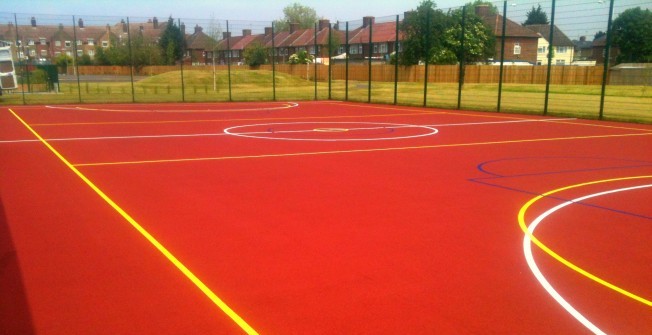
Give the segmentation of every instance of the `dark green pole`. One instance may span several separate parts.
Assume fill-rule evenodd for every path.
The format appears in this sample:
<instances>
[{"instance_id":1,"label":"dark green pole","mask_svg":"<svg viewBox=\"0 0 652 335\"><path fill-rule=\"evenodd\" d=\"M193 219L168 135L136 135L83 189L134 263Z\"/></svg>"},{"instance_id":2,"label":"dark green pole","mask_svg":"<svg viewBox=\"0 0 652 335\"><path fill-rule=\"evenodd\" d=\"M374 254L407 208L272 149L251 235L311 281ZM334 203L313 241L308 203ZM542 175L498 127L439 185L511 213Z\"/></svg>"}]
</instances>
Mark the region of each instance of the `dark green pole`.
<instances>
[{"instance_id":1,"label":"dark green pole","mask_svg":"<svg viewBox=\"0 0 652 335\"><path fill-rule=\"evenodd\" d=\"M333 46L332 35L332 26L329 22L328 33L328 48L327 46L328 54L328 61L329 59L328 66L328 100L331 100L332 96L331 92L332 90L332 67L331 69L332 58L331 60L332 52L331 47L335 47Z\"/></svg>"},{"instance_id":2,"label":"dark green pole","mask_svg":"<svg viewBox=\"0 0 652 335\"><path fill-rule=\"evenodd\" d=\"M504 1L503 12L502 28L501 45L501 56L500 65L499 84L498 93L497 112L501 112L502 88L504 69L505 47L506 25L507 1Z\"/></svg>"},{"instance_id":3,"label":"dark green pole","mask_svg":"<svg viewBox=\"0 0 652 335\"><path fill-rule=\"evenodd\" d=\"M277 51L275 47L275 34L274 30L275 26L274 27L274 22L272 22L272 72L272 76L273 86L272 84L273 92L273 100L276 101L276 91L275 72L275 63L276 55Z\"/></svg>"},{"instance_id":4,"label":"dark green pole","mask_svg":"<svg viewBox=\"0 0 652 335\"><path fill-rule=\"evenodd\" d=\"M135 90L134 86L133 65L133 57L131 41L130 34L130 28L129 17L127 17L127 24L128 44L128 48L130 63L130 76L131 86L132 98L132 102L135 102Z\"/></svg>"},{"instance_id":5,"label":"dark green pole","mask_svg":"<svg viewBox=\"0 0 652 335\"><path fill-rule=\"evenodd\" d=\"M426 33L425 64L424 83L424 87L423 106L425 107L427 104L428 78L429 64L430 42L431 37L430 20L431 20L430 15L431 8L428 8L426 15Z\"/></svg>"},{"instance_id":6,"label":"dark green pole","mask_svg":"<svg viewBox=\"0 0 652 335\"><path fill-rule=\"evenodd\" d=\"M184 81L183 64L185 50L184 46L185 38L185 33L182 29L181 31L182 37L181 44L180 49L181 47L180 69L181 81L181 86L182 102L185 102L185 85ZM178 21L179 28L181 28L181 23L179 18Z\"/></svg>"},{"instance_id":7,"label":"dark green pole","mask_svg":"<svg viewBox=\"0 0 652 335\"><path fill-rule=\"evenodd\" d=\"M346 24L345 39L345 50L346 48L345 56L346 54L345 61L345 101L348 101L348 91L349 81L349 51L350 53L349 46L349 23L347 20Z\"/></svg>"},{"instance_id":8,"label":"dark green pole","mask_svg":"<svg viewBox=\"0 0 652 335\"><path fill-rule=\"evenodd\" d=\"M613 14L614 0L611 0L610 3L607 32L606 39L605 52L601 93L599 115L599 119L603 119L604 109L604 104L608 74L610 59L610 51L612 35L612 18Z\"/></svg>"},{"instance_id":9,"label":"dark green pole","mask_svg":"<svg viewBox=\"0 0 652 335\"><path fill-rule=\"evenodd\" d=\"M227 63L228 85L229 97L229 101L232 101L232 96L231 77L231 65L230 58L231 60L230 39L229 26L229 22L227 19L226 23L227 37Z\"/></svg>"},{"instance_id":10,"label":"dark green pole","mask_svg":"<svg viewBox=\"0 0 652 335\"><path fill-rule=\"evenodd\" d=\"M73 45L73 61L77 78L78 88L78 98L80 103L82 102L81 95L80 77L78 65L77 54L77 47L76 26L75 17L73 14L73 36L74 40Z\"/></svg>"},{"instance_id":11,"label":"dark green pole","mask_svg":"<svg viewBox=\"0 0 652 335\"><path fill-rule=\"evenodd\" d=\"M457 110L461 109L462 89L463 89L465 64L464 60L465 56L464 48L465 38L465 28L466 8L466 4L462 9L461 34L460 38L461 44L461 48L459 56L459 68L458 89L458 93Z\"/></svg>"},{"instance_id":12,"label":"dark green pole","mask_svg":"<svg viewBox=\"0 0 652 335\"><path fill-rule=\"evenodd\" d=\"M545 93L544 108L543 115L548 115L549 92L552 68L553 48L554 29L555 29L554 23L555 15L555 0L552 0L552 8L550 26L549 42L549 46L547 58L548 59L547 70L546 88Z\"/></svg>"},{"instance_id":13,"label":"dark green pole","mask_svg":"<svg viewBox=\"0 0 652 335\"><path fill-rule=\"evenodd\" d=\"M394 49L395 57L395 63L394 72L395 76L394 81L394 97L393 104L397 106L397 92L398 88L399 58L398 50L399 42L399 15L396 15L395 41Z\"/></svg>"},{"instance_id":14,"label":"dark green pole","mask_svg":"<svg viewBox=\"0 0 652 335\"><path fill-rule=\"evenodd\" d=\"M370 103L371 101L372 78L372 64L373 46L372 37L373 23L371 19L370 18L368 22L369 24L369 38L368 45L369 53L368 51L369 56L368 67L368 98L367 102Z\"/></svg>"},{"instance_id":15,"label":"dark green pole","mask_svg":"<svg viewBox=\"0 0 652 335\"><path fill-rule=\"evenodd\" d=\"M24 43L21 42L18 32L17 15L14 13L15 26L16 42L15 44L17 47L20 41L20 45L23 50L23 55L25 55L24 47ZM25 91L22 82L21 83L22 100L24 105L26 104ZM26 76L27 74L27 68L26 63L25 61L24 68L24 74L22 75ZM16 53L18 57L18 48L16 48Z\"/></svg>"},{"instance_id":16,"label":"dark green pole","mask_svg":"<svg viewBox=\"0 0 652 335\"><path fill-rule=\"evenodd\" d=\"M317 73L317 63L316 59L317 53L317 33L318 25L316 22L314 25L314 44L313 42L314 57L313 61L314 65L314 95L314 100L318 100L318 94Z\"/></svg>"}]
</instances>

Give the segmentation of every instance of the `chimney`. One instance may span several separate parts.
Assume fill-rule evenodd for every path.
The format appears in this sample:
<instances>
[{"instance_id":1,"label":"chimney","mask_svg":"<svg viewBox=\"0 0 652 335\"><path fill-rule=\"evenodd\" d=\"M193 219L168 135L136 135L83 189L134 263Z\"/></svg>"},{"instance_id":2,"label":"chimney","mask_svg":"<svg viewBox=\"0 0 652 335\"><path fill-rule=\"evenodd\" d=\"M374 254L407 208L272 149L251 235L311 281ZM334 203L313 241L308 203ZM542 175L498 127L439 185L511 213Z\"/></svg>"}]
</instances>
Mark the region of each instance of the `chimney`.
<instances>
[{"instance_id":1,"label":"chimney","mask_svg":"<svg viewBox=\"0 0 652 335\"><path fill-rule=\"evenodd\" d=\"M184 35L185 37L186 33L185 27L186 29L185 23L182 22L180 25L180 29L182 34L183 37Z\"/></svg>"},{"instance_id":2,"label":"chimney","mask_svg":"<svg viewBox=\"0 0 652 335\"><path fill-rule=\"evenodd\" d=\"M585 42L586 40L586 36L580 36L580 40L581 42Z\"/></svg>"},{"instance_id":3,"label":"chimney","mask_svg":"<svg viewBox=\"0 0 652 335\"><path fill-rule=\"evenodd\" d=\"M36 27L36 21L35 17L31 17L31 25L32 27Z\"/></svg>"},{"instance_id":4,"label":"chimney","mask_svg":"<svg viewBox=\"0 0 652 335\"><path fill-rule=\"evenodd\" d=\"M243 29L242 32L242 36L250 36L251 34L251 29Z\"/></svg>"},{"instance_id":5,"label":"chimney","mask_svg":"<svg viewBox=\"0 0 652 335\"><path fill-rule=\"evenodd\" d=\"M274 28L270 27L265 27L265 31L264 35L267 36L272 35L272 29Z\"/></svg>"},{"instance_id":6,"label":"chimney","mask_svg":"<svg viewBox=\"0 0 652 335\"><path fill-rule=\"evenodd\" d=\"M111 28L109 24L107 24L106 27L106 31L110 33L111 32Z\"/></svg>"},{"instance_id":7,"label":"chimney","mask_svg":"<svg viewBox=\"0 0 652 335\"><path fill-rule=\"evenodd\" d=\"M203 28L201 27L197 24L194 28L194 33L197 34L201 32L202 32Z\"/></svg>"},{"instance_id":8,"label":"chimney","mask_svg":"<svg viewBox=\"0 0 652 335\"><path fill-rule=\"evenodd\" d=\"M121 21L122 32L125 33L127 33L128 29L127 30L127 26L123 18Z\"/></svg>"},{"instance_id":9,"label":"chimney","mask_svg":"<svg viewBox=\"0 0 652 335\"><path fill-rule=\"evenodd\" d=\"M320 31L324 29L328 29L330 25L330 21L327 19L322 19L318 21L318 27Z\"/></svg>"},{"instance_id":10,"label":"chimney","mask_svg":"<svg viewBox=\"0 0 652 335\"><path fill-rule=\"evenodd\" d=\"M375 17L371 16L366 16L364 17L363 18L363 27L368 27L369 25L373 25L375 22Z\"/></svg>"},{"instance_id":11,"label":"chimney","mask_svg":"<svg viewBox=\"0 0 652 335\"><path fill-rule=\"evenodd\" d=\"M153 27L154 29L158 29L159 25L158 27L158 24L159 23L157 17L154 17L153 20Z\"/></svg>"},{"instance_id":12,"label":"chimney","mask_svg":"<svg viewBox=\"0 0 652 335\"><path fill-rule=\"evenodd\" d=\"M78 27L80 28L84 28L84 23L82 18L79 18L78 21Z\"/></svg>"},{"instance_id":13,"label":"chimney","mask_svg":"<svg viewBox=\"0 0 652 335\"><path fill-rule=\"evenodd\" d=\"M333 28L335 30L339 30L340 28L340 24L338 20L334 25Z\"/></svg>"},{"instance_id":14,"label":"chimney","mask_svg":"<svg viewBox=\"0 0 652 335\"><path fill-rule=\"evenodd\" d=\"M223 39L227 39L231 37L231 32L223 32Z\"/></svg>"},{"instance_id":15,"label":"chimney","mask_svg":"<svg viewBox=\"0 0 652 335\"><path fill-rule=\"evenodd\" d=\"M291 34L298 30L299 28L299 23L290 23L290 34Z\"/></svg>"},{"instance_id":16,"label":"chimney","mask_svg":"<svg viewBox=\"0 0 652 335\"><path fill-rule=\"evenodd\" d=\"M490 6L485 4L481 5L477 5L475 9L475 14L480 17L486 17L490 15Z\"/></svg>"}]
</instances>

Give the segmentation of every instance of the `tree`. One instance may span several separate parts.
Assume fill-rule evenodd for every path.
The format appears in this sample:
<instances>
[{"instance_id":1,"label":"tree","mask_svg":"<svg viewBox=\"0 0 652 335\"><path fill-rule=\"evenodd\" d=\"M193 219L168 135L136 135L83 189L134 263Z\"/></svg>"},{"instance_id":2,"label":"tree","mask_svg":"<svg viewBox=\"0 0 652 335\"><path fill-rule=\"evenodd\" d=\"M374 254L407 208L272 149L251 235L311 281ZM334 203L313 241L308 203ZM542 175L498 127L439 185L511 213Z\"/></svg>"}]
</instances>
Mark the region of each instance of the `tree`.
<instances>
[{"instance_id":1,"label":"tree","mask_svg":"<svg viewBox=\"0 0 652 335\"><path fill-rule=\"evenodd\" d=\"M643 10L639 7L624 10L613 22L613 33L614 31L613 43L620 49L620 53L617 59L617 63L626 62L639 62L648 63L652 62L652 12L648 9Z\"/></svg>"},{"instance_id":2,"label":"tree","mask_svg":"<svg viewBox=\"0 0 652 335\"><path fill-rule=\"evenodd\" d=\"M185 40L182 32L179 26L177 26L173 18L170 15L167 25L160 38L159 45L165 64L172 65L181 60L183 55L183 51L185 47Z\"/></svg>"},{"instance_id":3,"label":"tree","mask_svg":"<svg viewBox=\"0 0 652 335\"><path fill-rule=\"evenodd\" d=\"M289 58L288 63L293 64L308 64L313 62L313 56L309 55L307 51L303 50L291 55Z\"/></svg>"},{"instance_id":4,"label":"tree","mask_svg":"<svg viewBox=\"0 0 652 335\"><path fill-rule=\"evenodd\" d=\"M462 54L465 62L482 62L494 56L495 50L495 39L490 28L483 22L481 18L474 14L473 8L473 4L470 3L466 5L466 14L464 28L464 47L462 51L461 37L462 29L462 10L458 9L450 13L454 24L445 32L445 46L456 55L456 60L461 60Z\"/></svg>"},{"instance_id":5,"label":"tree","mask_svg":"<svg viewBox=\"0 0 652 335\"><path fill-rule=\"evenodd\" d=\"M289 30L289 23L298 23L300 28L305 29L309 28L313 28L315 23L317 22L319 18L314 8L304 6L298 3L294 3L283 8L284 18L274 21L275 31L284 31Z\"/></svg>"},{"instance_id":6,"label":"tree","mask_svg":"<svg viewBox=\"0 0 652 335\"><path fill-rule=\"evenodd\" d=\"M490 1L480 0L476 0L468 3L464 6L467 7L467 13L471 13L475 14L476 10L476 7L481 6L479 5L484 5L489 7L489 13L492 14L498 14L498 9L494 3Z\"/></svg>"},{"instance_id":7,"label":"tree","mask_svg":"<svg viewBox=\"0 0 652 335\"><path fill-rule=\"evenodd\" d=\"M540 4L535 8L534 5L531 10L526 13L527 17L526 21L522 24L524 25L545 24L549 24L548 18L546 13L543 10Z\"/></svg>"},{"instance_id":8,"label":"tree","mask_svg":"<svg viewBox=\"0 0 652 335\"><path fill-rule=\"evenodd\" d=\"M56 57L54 61L56 65L59 69L60 73L67 73L67 70L68 66L72 64L73 59L69 56L64 53L62 53L57 56Z\"/></svg>"},{"instance_id":9,"label":"tree","mask_svg":"<svg viewBox=\"0 0 652 335\"><path fill-rule=\"evenodd\" d=\"M413 65L422 62L431 62L441 60L443 55L450 54L441 50L446 48L444 44L444 39L445 32L451 27L451 18L442 11L436 8L436 4L431 0L423 0L419 5L415 11L406 13L402 26L405 36L403 43L403 51L400 55L399 59L399 63L403 65Z\"/></svg>"},{"instance_id":10,"label":"tree","mask_svg":"<svg viewBox=\"0 0 652 335\"><path fill-rule=\"evenodd\" d=\"M244 59L246 64L254 68L267 63L267 51L264 46L260 43L253 43L244 50Z\"/></svg>"},{"instance_id":11,"label":"tree","mask_svg":"<svg viewBox=\"0 0 652 335\"><path fill-rule=\"evenodd\" d=\"M604 32L600 30L596 34L595 32L594 39L595 40L596 40L601 37L606 35L606 32Z\"/></svg>"}]
</instances>

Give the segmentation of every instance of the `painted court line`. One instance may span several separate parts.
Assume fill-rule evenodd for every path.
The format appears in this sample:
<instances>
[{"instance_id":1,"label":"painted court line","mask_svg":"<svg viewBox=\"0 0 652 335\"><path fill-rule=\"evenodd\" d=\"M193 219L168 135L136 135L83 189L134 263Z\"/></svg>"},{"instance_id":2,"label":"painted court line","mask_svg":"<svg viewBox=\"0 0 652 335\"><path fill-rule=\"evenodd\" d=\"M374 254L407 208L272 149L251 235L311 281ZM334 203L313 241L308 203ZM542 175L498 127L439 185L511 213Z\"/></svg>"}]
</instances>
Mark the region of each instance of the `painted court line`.
<instances>
[{"instance_id":1,"label":"painted court line","mask_svg":"<svg viewBox=\"0 0 652 335\"><path fill-rule=\"evenodd\" d=\"M575 308L564 298L558 293L541 272L537 265L532 252L532 244L535 240L534 236L534 232L537 226L547 217L553 213L569 205L579 203L584 200L604 195L620 192L652 187L652 184L648 184L605 191L588 195L564 202L546 211L540 215L526 228L523 243L523 249L528 265L535 277L546 291L570 314L583 325L595 334L606 334ZM623 289L606 281L571 263L554 252L550 253L551 250L541 243L535 243L549 254L562 263L580 274L626 296L650 306L650 301ZM519 212L519 222L523 230L524 221ZM594 182L595 183L629 179L627 178L609 180ZM561 189L567 189L592 183L587 183L568 187ZM558 190L546 193L551 194Z\"/></svg>"},{"instance_id":2,"label":"painted court line","mask_svg":"<svg viewBox=\"0 0 652 335\"><path fill-rule=\"evenodd\" d=\"M218 133L190 134L175 134L153 135L114 136L96 137L82 137L60 138L48 138L47 141L61 141L94 140L114 140L137 139L153 138L198 137L233 135L227 133L222 132ZM516 123L545 122L553 122L561 120L569 120L567 119L545 119L543 120L517 120L503 121L481 122L458 123L425 125L398 125L392 128L435 127L463 126L490 125ZM30 139L28 140L4 140L0 141L0 144L5 143L41 142L36 139ZM277 131L277 133L288 133L311 132L316 130L314 129L308 129L304 130L282 131ZM349 128L351 130L383 129L388 127L369 127L367 128ZM267 132L246 132L244 133L237 133L238 135L263 134ZM274 120L272 119L264 119L267 120Z\"/></svg>"},{"instance_id":3,"label":"painted court line","mask_svg":"<svg viewBox=\"0 0 652 335\"><path fill-rule=\"evenodd\" d=\"M253 155L212 157L190 158L174 159L148 160L134 161L106 162L86 163L73 164L78 167L87 166L103 166L116 165L139 164L164 163L229 160L240 159L267 158L272 158L302 156L308 156L338 154L397 151L406 150L433 149L438 148L459 147L502 144L510 144L519 143L576 140L603 138L630 137L631 136L651 136L652 133L636 133L632 134L602 135L575 137L547 138L520 140L498 141L465 143L417 146L381 148L346 150L330 151L307 152L291 153Z\"/></svg>"},{"instance_id":4,"label":"painted court line","mask_svg":"<svg viewBox=\"0 0 652 335\"><path fill-rule=\"evenodd\" d=\"M25 127L75 174L99 196L117 212L133 227L162 254L199 289L221 310L237 324L248 334L259 334L250 326L223 301L191 271L182 263L164 246L152 235L100 189L55 149L31 127L11 109L9 110Z\"/></svg>"}]
</instances>

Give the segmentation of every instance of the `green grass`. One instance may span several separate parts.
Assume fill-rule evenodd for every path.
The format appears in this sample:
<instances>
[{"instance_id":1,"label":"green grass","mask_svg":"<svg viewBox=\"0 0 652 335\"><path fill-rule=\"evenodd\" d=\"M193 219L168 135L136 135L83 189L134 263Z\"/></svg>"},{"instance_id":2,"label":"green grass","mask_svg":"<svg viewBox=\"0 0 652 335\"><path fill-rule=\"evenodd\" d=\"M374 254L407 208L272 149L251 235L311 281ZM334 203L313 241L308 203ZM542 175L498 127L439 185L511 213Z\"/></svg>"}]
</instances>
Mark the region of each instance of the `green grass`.
<instances>
[{"instance_id":1,"label":"green grass","mask_svg":"<svg viewBox=\"0 0 652 335\"><path fill-rule=\"evenodd\" d=\"M215 79L215 90L213 84L213 73L208 71L184 70L182 83L180 71L170 72L154 76L135 82L132 90L131 82L81 82L79 86L74 82L61 83L60 93L34 93L24 95L26 104L86 103L143 102L172 102L185 101L192 102L225 101L294 100L311 100L315 98L315 82L279 72L275 76L276 97L272 90L272 72L263 70L248 70L233 68L229 77L227 71L217 71ZM644 86L608 86L605 93L603 119L652 124L652 88ZM598 119L602 89L600 85L550 85L547 115ZM545 101L545 85L503 84L502 89L501 112L535 114L543 114ZM497 111L498 84L465 84L462 91L461 110ZM458 108L458 83L428 83L427 107ZM424 83L399 82L397 96L399 104L421 106L424 101ZM394 103L394 82L371 82L371 102L389 104ZM348 100L366 102L368 98L368 82L348 81ZM331 99L345 100L345 81L338 80L331 83ZM23 104L23 94L15 93L2 96L0 103L6 105ZM317 82L317 95L318 99L328 99L328 82ZM231 88L229 93L229 78Z\"/></svg>"}]
</instances>

